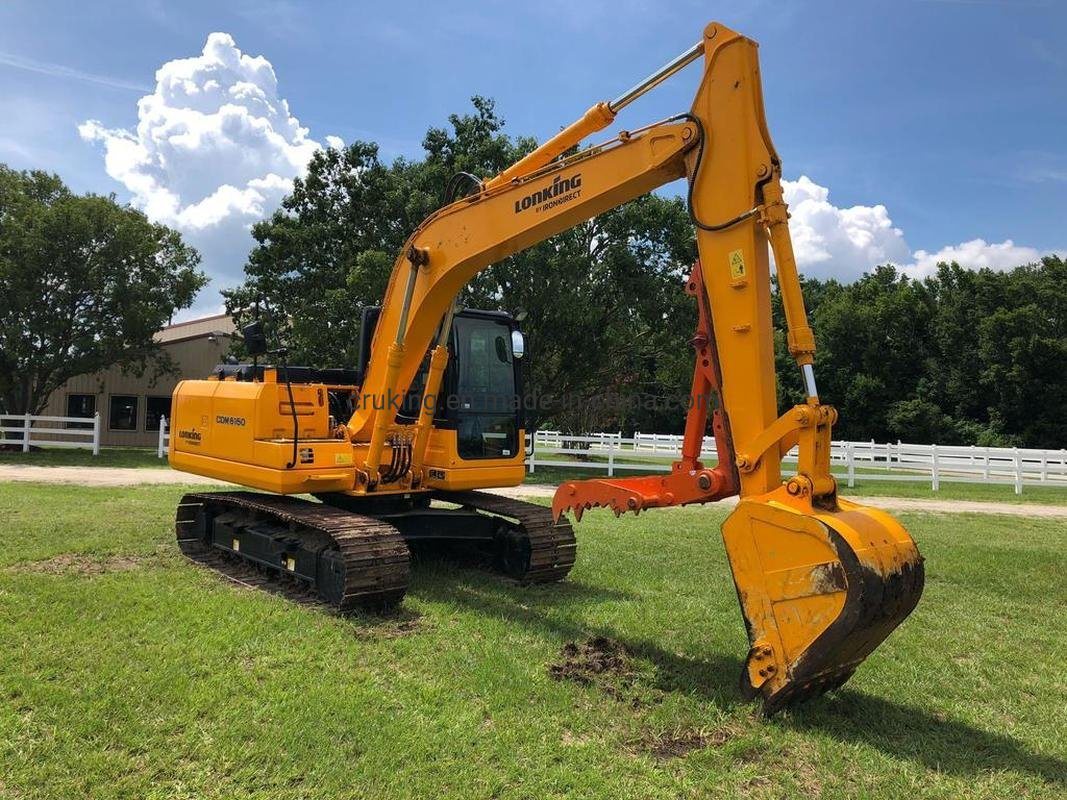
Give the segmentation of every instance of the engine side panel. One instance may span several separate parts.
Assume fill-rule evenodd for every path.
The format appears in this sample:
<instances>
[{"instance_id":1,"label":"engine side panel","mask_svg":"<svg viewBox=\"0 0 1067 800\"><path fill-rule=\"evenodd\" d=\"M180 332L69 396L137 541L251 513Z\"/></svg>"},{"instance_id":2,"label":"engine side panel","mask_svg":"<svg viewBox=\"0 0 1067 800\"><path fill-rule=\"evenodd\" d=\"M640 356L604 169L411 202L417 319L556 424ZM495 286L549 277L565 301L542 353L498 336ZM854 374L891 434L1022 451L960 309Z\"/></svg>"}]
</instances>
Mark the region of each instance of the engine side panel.
<instances>
[{"instance_id":1,"label":"engine side panel","mask_svg":"<svg viewBox=\"0 0 1067 800\"><path fill-rule=\"evenodd\" d=\"M355 467L368 445L330 437L326 386L321 384L292 384L299 429L295 465L286 468L293 460L293 422L285 384L226 380L186 380L177 385L173 397L169 459L175 469L267 491L285 494L320 492L356 492ZM422 484L413 490L408 480L377 487L375 495L435 490L460 490L519 485L525 477L524 454L521 447L507 458L464 459L459 452L456 429L436 428L431 432Z\"/></svg>"},{"instance_id":2,"label":"engine side panel","mask_svg":"<svg viewBox=\"0 0 1067 800\"><path fill-rule=\"evenodd\" d=\"M243 485L285 494L315 491L347 491L354 485L353 448L349 442L330 438L326 386L319 384L293 384L293 405L285 385L271 382L247 382L207 380L186 380L177 385L173 397L169 457L173 468ZM292 406L296 408L298 439L294 455Z\"/></svg>"}]
</instances>

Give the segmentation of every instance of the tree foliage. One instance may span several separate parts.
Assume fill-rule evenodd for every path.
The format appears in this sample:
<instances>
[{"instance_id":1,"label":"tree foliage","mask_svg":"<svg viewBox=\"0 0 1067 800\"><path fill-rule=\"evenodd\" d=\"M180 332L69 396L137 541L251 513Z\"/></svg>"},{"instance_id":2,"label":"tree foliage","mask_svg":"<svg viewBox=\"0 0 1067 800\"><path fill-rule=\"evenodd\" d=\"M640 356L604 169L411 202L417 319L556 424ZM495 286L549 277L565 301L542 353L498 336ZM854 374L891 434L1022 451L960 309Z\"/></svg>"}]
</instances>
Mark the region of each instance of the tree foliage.
<instances>
[{"instance_id":1,"label":"tree foliage","mask_svg":"<svg viewBox=\"0 0 1067 800\"><path fill-rule=\"evenodd\" d=\"M167 366L153 336L177 310L189 306L206 279L196 268L200 257L171 229L150 223L140 212L118 204L113 198L72 194L57 176L38 171L16 172L0 164L0 329L0 408L6 413L38 413L50 395L71 377L118 365L134 370Z\"/></svg>"},{"instance_id":2,"label":"tree foliage","mask_svg":"<svg viewBox=\"0 0 1067 800\"><path fill-rule=\"evenodd\" d=\"M940 265L936 274L921 281L910 279L890 266L880 267L853 283L805 281L805 295L818 342L817 371L821 396L839 408L841 418L835 434L842 438L1059 448L1067 441L1067 265L1061 257L1051 256L1009 271L969 270L956 263ZM797 400L800 385L782 342L777 344L783 403ZM783 322L780 309L775 309L779 325Z\"/></svg>"},{"instance_id":3,"label":"tree foliage","mask_svg":"<svg viewBox=\"0 0 1067 800\"><path fill-rule=\"evenodd\" d=\"M920 442L1012 444L1059 447L1067 441L1067 270L1059 257L1004 273L943 264L936 275L918 282L885 265L853 282L804 280L804 290L819 348L816 367L822 397L841 411L837 437ZM681 286L695 256L694 234L683 201L653 194L637 199L489 267L468 285L463 302L472 307L527 311L526 389L539 403L528 417L530 424L571 430L682 430L692 366L691 336L696 312ZM426 216L442 204L449 179L461 170L483 178L497 173L534 147L532 140L507 137L490 101L476 96L472 113L450 116L448 127L430 129L423 140L424 158L382 162L375 144L362 142L318 153L279 211L253 230L257 244L248 261L246 283L227 294L229 307L242 310L261 298L287 321L291 357L318 366L350 365L356 361L360 307L380 303L394 261L407 237ZM781 408L802 399L797 370L785 349L782 308L775 294L776 348Z\"/></svg>"},{"instance_id":4,"label":"tree foliage","mask_svg":"<svg viewBox=\"0 0 1067 800\"><path fill-rule=\"evenodd\" d=\"M527 311L525 330L528 338L527 389L538 402L528 416L533 425L551 418L553 424L574 428L630 425L634 397L664 394L660 386L673 375L677 348L672 331L691 329L695 315L678 287L696 251L682 202L651 195L598 217L490 267L469 284L462 301L470 307ZM450 178L461 170L483 178L497 174L535 146L532 140L508 138L490 100L474 97L473 113L450 116L448 128L433 128L425 135L423 160L397 159L389 165L381 163L375 144L359 143L318 153L277 213L252 230L257 243L249 259L245 284L225 294L231 310L249 309L258 298L270 304L276 319L287 319L290 358L321 366L355 363L361 307L380 303L394 260L411 231L446 199L442 196Z\"/></svg>"}]
</instances>

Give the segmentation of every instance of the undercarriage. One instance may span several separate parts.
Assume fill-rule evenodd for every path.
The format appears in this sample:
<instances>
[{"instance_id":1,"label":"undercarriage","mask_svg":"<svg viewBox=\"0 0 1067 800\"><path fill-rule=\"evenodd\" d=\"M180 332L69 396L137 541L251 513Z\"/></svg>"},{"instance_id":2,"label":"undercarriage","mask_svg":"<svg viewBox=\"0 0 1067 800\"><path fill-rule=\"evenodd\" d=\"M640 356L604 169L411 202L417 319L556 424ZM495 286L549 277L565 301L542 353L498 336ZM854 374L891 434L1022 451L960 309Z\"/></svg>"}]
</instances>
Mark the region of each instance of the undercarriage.
<instances>
[{"instance_id":1,"label":"undercarriage","mask_svg":"<svg viewBox=\"0 0 1067 800\"><path fill-rule=\"evenodd\" d=\"M316 501L250 492L194 493L186 495L179 504L176 521L177 540L185 555L245 584L255 575L254 585L308 595L342 613L359 610L384 611L399 605L408 587L411 546L430 542L475 549L500 573L522 583L556 582L566 577L575 561L575 538L569 522L553 523L550 509L524 501L473 491L358 499L344 494L322 494Z\"/></svg>"}]
</instances>

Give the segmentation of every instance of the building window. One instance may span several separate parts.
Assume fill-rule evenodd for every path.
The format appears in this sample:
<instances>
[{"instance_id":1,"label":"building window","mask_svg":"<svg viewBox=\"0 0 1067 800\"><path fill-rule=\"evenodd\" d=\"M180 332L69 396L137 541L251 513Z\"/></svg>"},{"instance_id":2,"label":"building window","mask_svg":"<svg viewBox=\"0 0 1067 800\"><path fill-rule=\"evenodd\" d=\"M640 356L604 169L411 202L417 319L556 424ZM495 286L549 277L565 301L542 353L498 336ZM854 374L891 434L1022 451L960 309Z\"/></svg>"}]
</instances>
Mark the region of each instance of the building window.
<instances>
[{"instance_id":1,"label":"building window","mask_svg":"<svg viewBox=\"0 0 1067 800\"><path fill-rule=\"evenodd\" d=\"M96 409L96 396L92 394L67 394L66 417L72 417L93 419ZM72 422L66 424L66 428L79 429L93 429L93 422L85 423Z\"/></svg>"},{"instance_id":2,"label":"building window","mask_svg":"<svg viewBox=\"0 0 1067 800\"><path fill-rule=\"evenodd\" d=\"M146 401L145 426L145 431L158 431L160 426L160 418L166 416L169 424L171 401L171 396L147 396Z\"/></svg>"},{"instance_id":3,"label":"building window","mask_svg":"<svg viewBox=\"0 0 1067 800\"><path fill-rule=\"evenodd\" d=\"M111 395L109 413L109 429L116 431L136 431L138 397L127 395Z\"/></svg>"}]
</instances>

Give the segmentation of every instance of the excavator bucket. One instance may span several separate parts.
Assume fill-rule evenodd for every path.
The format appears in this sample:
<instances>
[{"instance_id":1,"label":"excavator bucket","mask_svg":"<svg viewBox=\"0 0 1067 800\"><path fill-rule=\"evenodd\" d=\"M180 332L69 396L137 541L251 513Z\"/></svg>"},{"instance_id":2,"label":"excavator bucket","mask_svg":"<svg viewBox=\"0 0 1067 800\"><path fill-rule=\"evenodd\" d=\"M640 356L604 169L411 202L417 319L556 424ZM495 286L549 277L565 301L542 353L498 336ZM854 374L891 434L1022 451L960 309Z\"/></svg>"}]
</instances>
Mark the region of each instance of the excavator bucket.
<instances>
[{"instance_id":1,"label":"excavator bucket","mask_svg":"<svg viewBox=\"0 0 1067 800\"><path fill-rule=\"evenodd\" d=\"M741 672L741 691L750 699L762 694L765 713L771 714L785 706L839 687L850 677L860 663L907 617L919 600L924 584L923 561L910 535L889 514L840 499L832 510L813 507L807 499L791 496L784 487L760 498L741 500L721 529L751 647Z\"/></svg>"}]
</instances>

